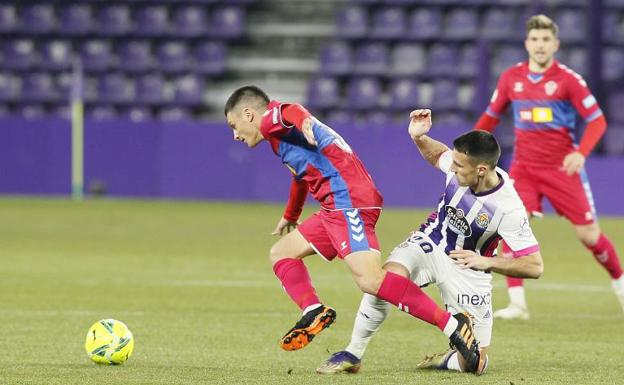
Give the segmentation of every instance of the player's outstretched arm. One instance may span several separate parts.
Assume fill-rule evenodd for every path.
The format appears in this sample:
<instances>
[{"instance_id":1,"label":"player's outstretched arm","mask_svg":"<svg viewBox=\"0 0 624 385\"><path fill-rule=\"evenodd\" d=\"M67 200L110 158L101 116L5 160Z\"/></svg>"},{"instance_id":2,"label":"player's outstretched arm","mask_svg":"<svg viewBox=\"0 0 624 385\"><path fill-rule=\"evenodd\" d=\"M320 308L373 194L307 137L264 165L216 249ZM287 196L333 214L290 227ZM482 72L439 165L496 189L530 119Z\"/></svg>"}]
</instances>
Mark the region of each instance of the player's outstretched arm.
<instances>
[{"instance_id":1,"label":"player's outstretched arm","mask_svg":"<svg viewBox=\"0 0 624 385\"><path fill-rule=\"evenodd\" d=\"M418 148L423 158L435 167L438 167L438 161L440 157L444 152L449 151L449 148L444 144L431 138L426 135L429 131L432 125L432 117L431 110L427 109L420 109L410 112L410 123L408 129L408 133Z\"/></svg>"},{"instance_id":2,"label":"player's outstretched arm","mask_svg":"<svg viewBox=\"0 0 624 385\"><path fill-rule=\"evenodd\" d=\"M512 277L523 278L539 278L543 272L543 263L540 251L516 258L508 258L499 256L493 257L484 257L471 250L465 250L459 249L451 251L449 256L453 259L456 264L462 268L470 268L482 271L493 271L497 273Z\"/></svg>"}]
</instances>

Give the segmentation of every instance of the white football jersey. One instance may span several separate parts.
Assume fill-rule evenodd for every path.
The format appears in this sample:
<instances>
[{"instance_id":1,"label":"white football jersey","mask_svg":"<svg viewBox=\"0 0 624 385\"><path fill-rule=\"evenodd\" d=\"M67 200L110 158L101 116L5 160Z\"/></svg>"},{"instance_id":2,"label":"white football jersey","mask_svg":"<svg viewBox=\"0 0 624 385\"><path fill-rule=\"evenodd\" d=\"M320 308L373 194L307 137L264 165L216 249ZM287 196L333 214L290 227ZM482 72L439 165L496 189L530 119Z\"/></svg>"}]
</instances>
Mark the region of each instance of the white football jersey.
<instances>
[{"instance_id":1,"label":"white football jersey","mask_svg":"<svg viewBox=\"0 0 624 385\"><path fill-rule=\"evenodd\" d=\"M460 186L454 173L450 171L452 160L452 151L447 151L441 156L438 164L441 170L446 173L446 188L437 208L437 212L433 212L425 224L421 225L420 230L426 234L448 255L450 251L459 248L467 250L473 250L484 256L493 256L501 238L505 241L514 252L515 256L528 255L540 249L534 236L523 204L513 186L513 182L505 171L497 167L496 171L501 179L499 185L489 191L475 193L468 187Z\"/></svg>"}]
</instances>

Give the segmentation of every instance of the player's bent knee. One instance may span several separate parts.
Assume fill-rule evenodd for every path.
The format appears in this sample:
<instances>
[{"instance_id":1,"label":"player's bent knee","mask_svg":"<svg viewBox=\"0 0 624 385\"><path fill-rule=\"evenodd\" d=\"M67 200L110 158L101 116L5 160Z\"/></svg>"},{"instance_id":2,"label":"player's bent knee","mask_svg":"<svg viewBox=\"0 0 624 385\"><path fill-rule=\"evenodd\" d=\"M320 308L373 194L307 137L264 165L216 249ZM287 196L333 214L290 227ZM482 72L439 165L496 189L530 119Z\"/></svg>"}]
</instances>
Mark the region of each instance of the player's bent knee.
<instances>
[{"instance_id":1,"label":"player's bent knee","mask_svg":"<svg viewBox=\"0 0 624 385\"><path fill-rule=\"evenodd\" d=\"M395 262L386 262L383 267L383 270L408 278L410 277L410 273L407 268L403 265Z\"/></svg>"},{"instance_id":2,"label":"player's bent knee","mask_svg":"<svg viewBox=\"0 0 624 385\"><path fill-rule=\"evenodd\" d=\"M373 295L376 295L380 287L383 280L384 275L381 270L379 272L371 273L365 276L358 276L354 277L356 283L362 292Z\"/></svg>"}]
</instances>

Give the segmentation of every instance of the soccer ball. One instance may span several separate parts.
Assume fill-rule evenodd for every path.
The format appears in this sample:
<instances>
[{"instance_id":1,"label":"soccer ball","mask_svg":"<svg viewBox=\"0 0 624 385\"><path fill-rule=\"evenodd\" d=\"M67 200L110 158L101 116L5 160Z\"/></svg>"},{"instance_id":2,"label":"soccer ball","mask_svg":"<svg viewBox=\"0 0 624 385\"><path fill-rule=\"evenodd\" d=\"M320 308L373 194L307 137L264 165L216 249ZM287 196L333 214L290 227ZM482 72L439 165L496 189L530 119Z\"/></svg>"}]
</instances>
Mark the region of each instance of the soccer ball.
<instances>
[{"instance_id":1,"label":"soccer ball","mask_svg":"<svg viewBox=\"0 0 624 385\"><path fill-rule=\"evenodd\" d=\"M120 321L112 319L103 319L93 324L89 329L86 337L85 348L90 359L97 364L116 365L121 364L129 358L133 351L134 345L134 341L132 333L124 323Z\"/></svg>"}]
</instances>

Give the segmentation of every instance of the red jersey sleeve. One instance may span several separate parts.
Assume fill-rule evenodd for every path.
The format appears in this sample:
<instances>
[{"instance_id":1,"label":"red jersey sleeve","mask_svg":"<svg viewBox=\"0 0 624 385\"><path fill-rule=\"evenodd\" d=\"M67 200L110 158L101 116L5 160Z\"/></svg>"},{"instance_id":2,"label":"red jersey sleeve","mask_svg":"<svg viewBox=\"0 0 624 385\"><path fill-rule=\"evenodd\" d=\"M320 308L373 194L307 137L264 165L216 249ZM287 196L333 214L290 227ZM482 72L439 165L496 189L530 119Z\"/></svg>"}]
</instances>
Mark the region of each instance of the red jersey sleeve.
<instances>
[{"instance_id":1,"label":"red jersey sleeve","mask_svg":"<svg viewBox=\"0 0 624 385\"><path fill-rule=\"evenodd\" d=\"M508 92L510 88L509 84L509 80L508 71L506 71L501 74L497 86L490 100L489 106L486 111L487 114L495 118L500 119L500 116L505 112L507 108L510 103L509 92Z\"/></svg>"},{"instance_id":2,"label":"red jersey sleeve","mask_svg":"<svg viewBox=\"0 0 624 385\"><path fill-rule=\"evenodd\" d=\"M284 123L288 123L293 124L299 129L301 129L305 119L311 116L310 112L302 106L298 104L282 104L282 108L281 112Z\"/></svg>"},{"instance_id":3,"label":"red jersey sleeve","mask_svg":"<svg viewBox=\"0 0 624 385\"><path fill-rule=\"evenodd\" d=\"M283 217L291 222L296 222L301 214L306 198L308 190L308 185L305 180L301 180L293 179L290 190L290 194Z\"/></svg>"},{"instance_id":4,"label":"red jersey sleeve","mask_svg":"<svg viewBox=\"0 0 624 385\"><path fill-rule=\"evenodd\" d=\"M265 138L269 138L271 136L278 137L285 133L288 129L292 128L292 125L288 125L283 123L281 110L282 104L279 102L274 100L269 103L267 110L262 117L260 130L262 134Z\"/></svg>"},{"instance_id":5,"label":"red jersey sleeve","mask_svg":"<svg viewBox=\"0 0 624 385\"><path fill-rule=\"evenodd\" d=\"M566 98L574 107L582 118L587 122L594 120L603 114L595 98L590 91L585 81L581 76L570 70L569 69L566 81Z\"/></svg>"}]
</instances>

